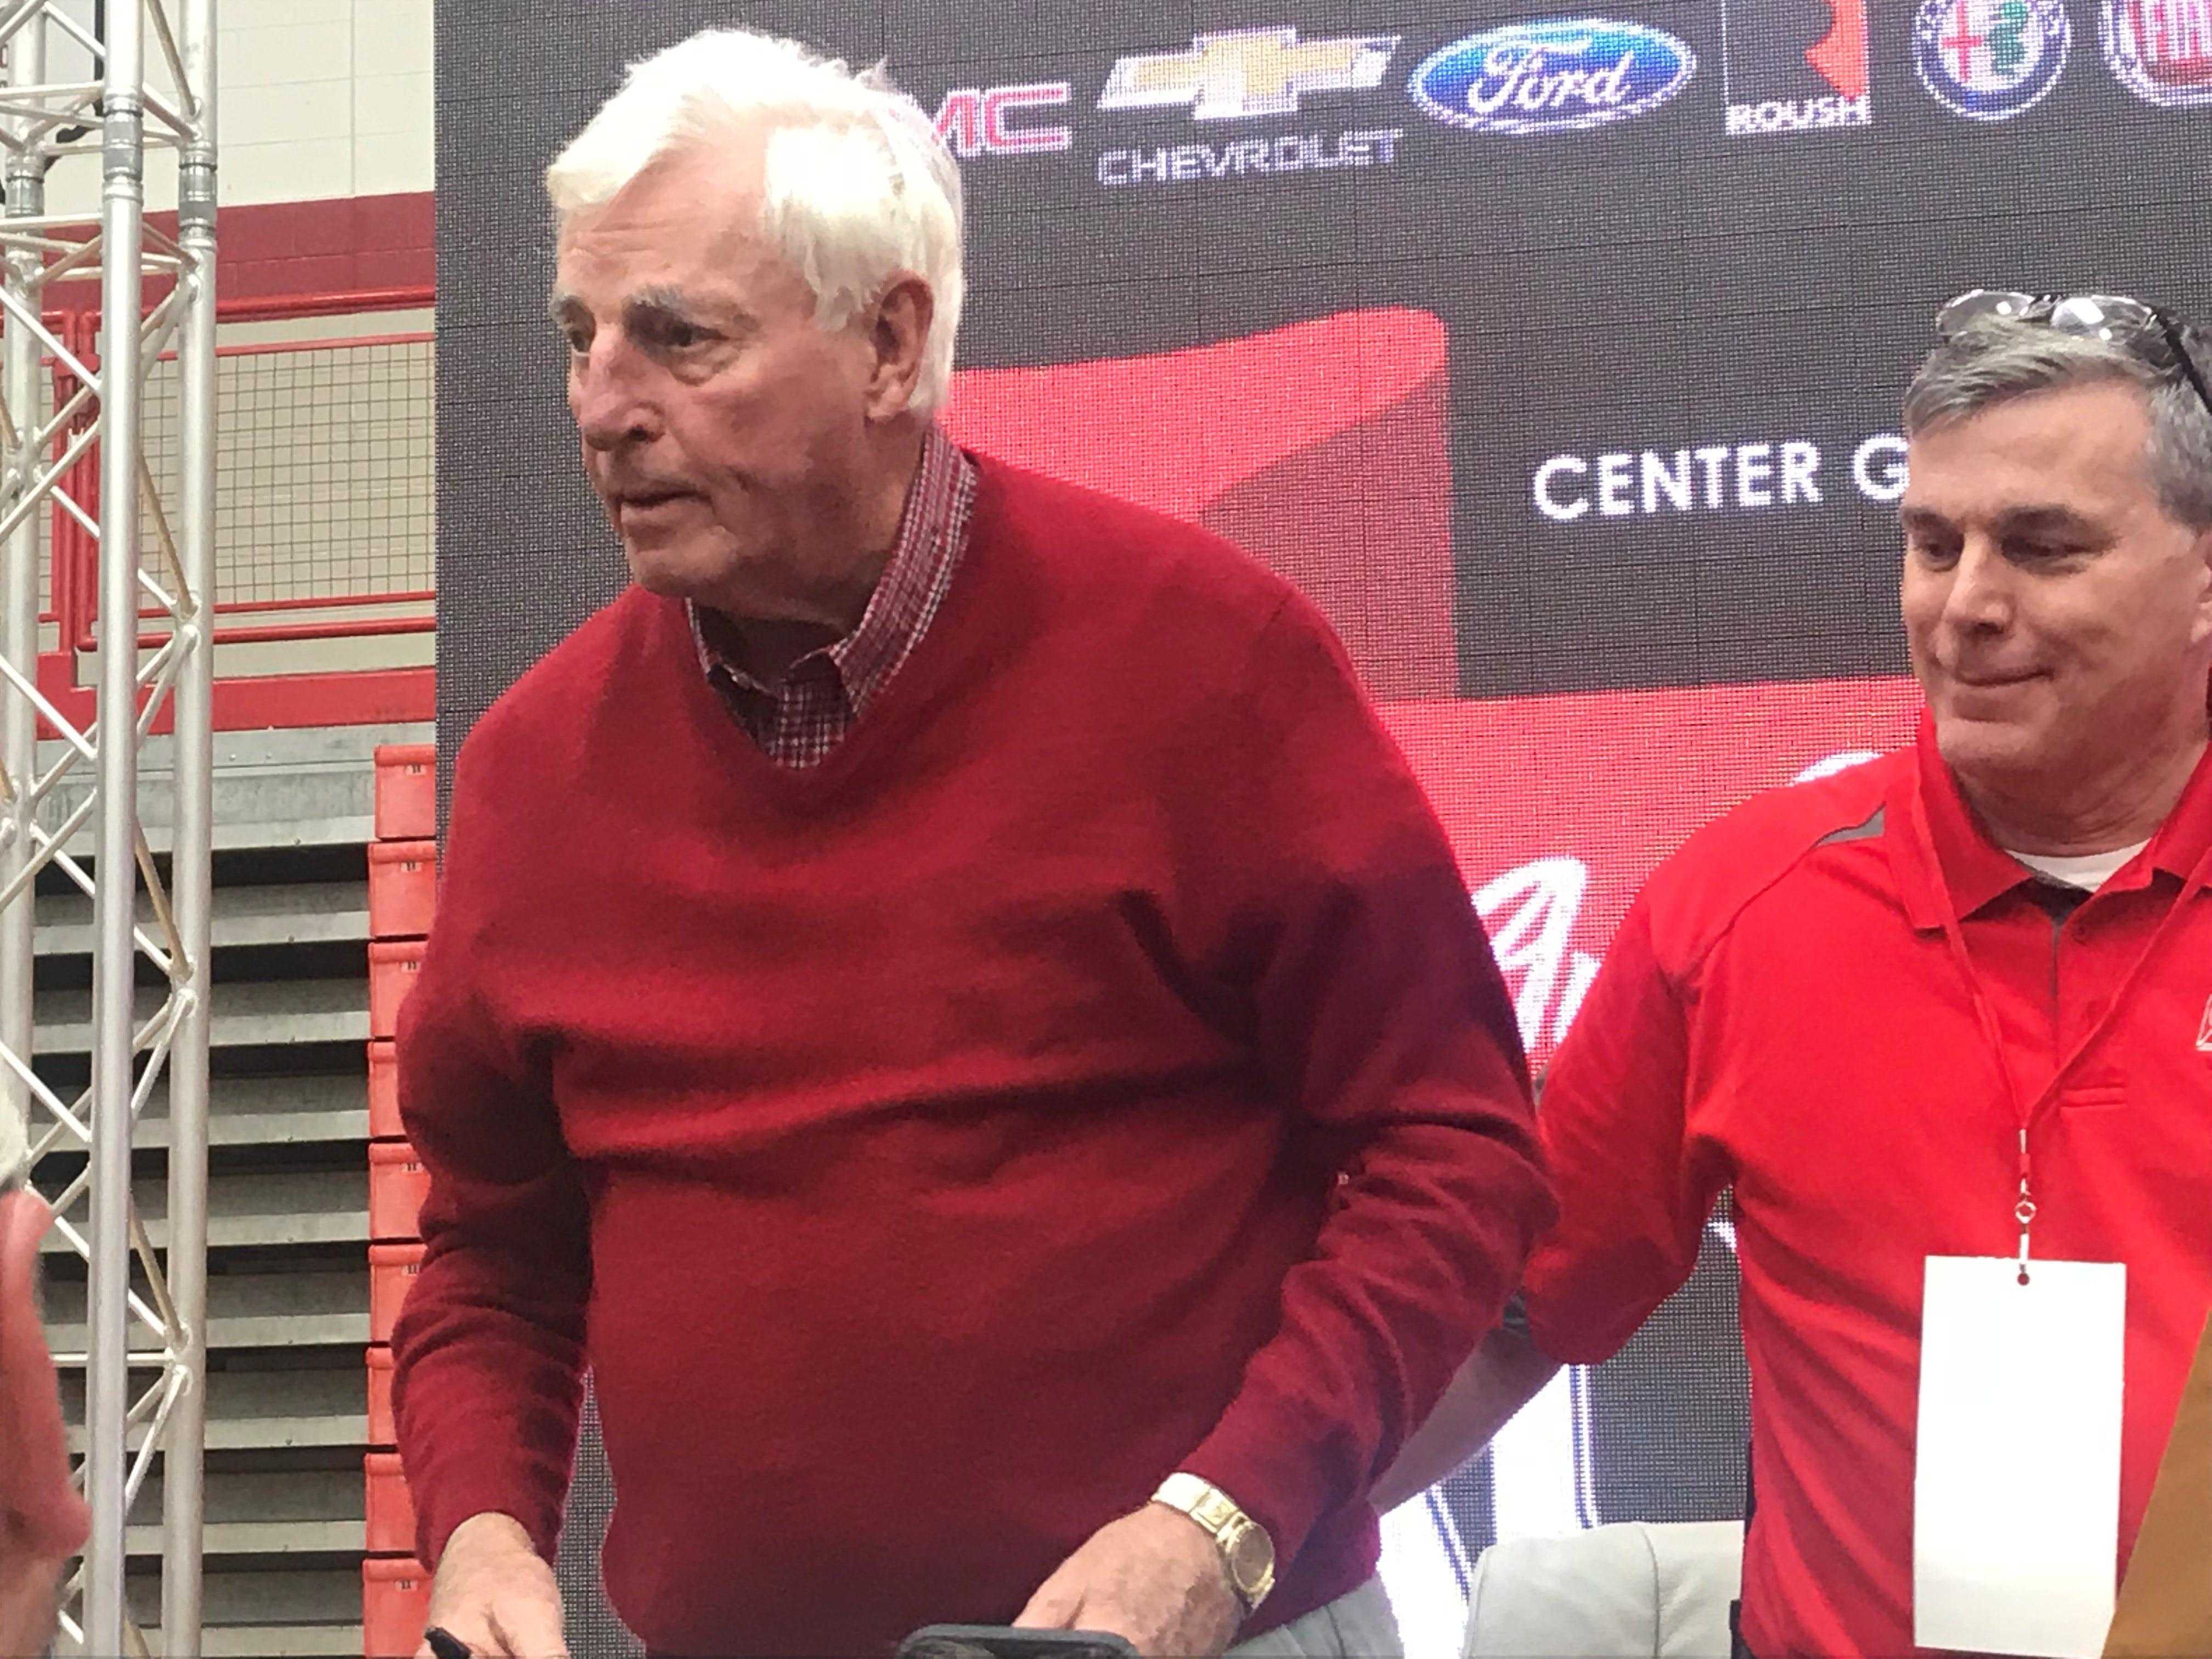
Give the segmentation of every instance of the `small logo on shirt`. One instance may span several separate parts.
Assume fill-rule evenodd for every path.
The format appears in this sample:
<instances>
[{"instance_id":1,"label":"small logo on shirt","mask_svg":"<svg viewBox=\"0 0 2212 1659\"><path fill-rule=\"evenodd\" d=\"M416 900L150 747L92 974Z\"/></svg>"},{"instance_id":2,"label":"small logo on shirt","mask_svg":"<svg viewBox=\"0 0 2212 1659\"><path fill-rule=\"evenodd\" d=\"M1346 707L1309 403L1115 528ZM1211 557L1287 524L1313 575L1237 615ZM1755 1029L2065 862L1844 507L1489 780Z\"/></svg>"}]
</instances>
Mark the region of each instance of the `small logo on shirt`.
<instances>
[{"instance_id":1,"label":"small logo on shirt","mask_svg":"<svg viewBox=\"0 0 2212 1659\"><path fill-rule=\"evenodd\" d=\"M2195 1047L2201 1053L2212 1054L2212 1000L2209 1000L2201 1024Z\"/></svg>"}]
</instances>

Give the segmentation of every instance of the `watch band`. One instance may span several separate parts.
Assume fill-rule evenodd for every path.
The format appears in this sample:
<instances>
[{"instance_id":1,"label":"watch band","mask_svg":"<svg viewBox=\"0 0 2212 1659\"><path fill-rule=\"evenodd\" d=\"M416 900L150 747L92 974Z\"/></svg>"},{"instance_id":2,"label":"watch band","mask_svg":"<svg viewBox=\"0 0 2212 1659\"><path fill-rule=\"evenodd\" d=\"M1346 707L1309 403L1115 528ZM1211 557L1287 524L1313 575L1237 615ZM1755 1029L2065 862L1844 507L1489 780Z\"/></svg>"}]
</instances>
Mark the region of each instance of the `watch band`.
<instances>
[{"instance_id":1,"label":"watch band","mask_svg":"<svg viewBox=\"0 0 2212 1659\"><path fill-rule=\"evenodd\" d=\"M1273 1540L1264 1528L1219 1488L1195 1474L1178 1471L1164 1479L1152 1499L1188 1516L1212 1537L1222 1557L1232 1587L1249 1615L1273 1588L1275 1563Z\"/></svg>"}]
</instances>

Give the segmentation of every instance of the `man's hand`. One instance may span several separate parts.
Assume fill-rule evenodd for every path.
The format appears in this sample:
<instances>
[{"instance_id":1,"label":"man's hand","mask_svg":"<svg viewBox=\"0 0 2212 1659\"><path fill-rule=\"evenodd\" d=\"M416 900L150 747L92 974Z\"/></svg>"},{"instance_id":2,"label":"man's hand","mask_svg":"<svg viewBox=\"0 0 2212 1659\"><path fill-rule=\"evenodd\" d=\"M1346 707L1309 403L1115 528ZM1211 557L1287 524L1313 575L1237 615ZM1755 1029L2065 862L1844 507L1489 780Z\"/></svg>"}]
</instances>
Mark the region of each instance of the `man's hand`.
<instances>
[{"instance_id":1,"label":"man's hand","mask_svg":"<svg viewBox=\"0 0 2212 1659\"><path fill-rule=\"evenodd\" d=\"M34 1291L39 1243L52 1218L46 1204L31 1192L0 1194L0 1656L43 1652L55 1626L56 1597L63 1568L82 1547L89 1529L89 1510L71 1482L56 1372L42 1333Z\"/></svg>"},{"instance_id":2,"label":"man's hand","mask_svg":"<svg viewBox=\"0 0 2212 1659\"><path fill-rule=\"evenodd\" d=\"M427 1626L441 1628L482 1659L568 1659L562 1601L553 1573L536 1552L521 1524L502 1513L489 1512L471 1516L452 1532L434 1573ZM434 1659L426 1639L415 1659Z\"/></svg>"},{"instance_id":3,"label":"man's hand","mask_svg":"<svg viewBox=\"0 0 2212 1659\"><path fill-rule=\"evenodd\" d=\"M1216 1542L1194 1520L1163 1504L1147 1504L1143 1509L1110 1522L1093 1534L1038 1589L1015 1623L1022 1627L1098 1631L1122 1636L1148 1659L1209 1659L1225 1651L1244 1615Z\"/></svg>"}]
</instances>

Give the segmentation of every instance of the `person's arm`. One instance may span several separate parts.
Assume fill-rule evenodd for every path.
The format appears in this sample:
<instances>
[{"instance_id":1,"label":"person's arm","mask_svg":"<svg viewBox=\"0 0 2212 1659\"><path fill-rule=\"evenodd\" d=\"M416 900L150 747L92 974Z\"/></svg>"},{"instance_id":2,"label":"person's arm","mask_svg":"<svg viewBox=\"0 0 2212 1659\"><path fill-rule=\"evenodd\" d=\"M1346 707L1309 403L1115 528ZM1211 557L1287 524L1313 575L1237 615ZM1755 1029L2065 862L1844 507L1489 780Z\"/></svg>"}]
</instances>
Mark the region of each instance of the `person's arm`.
<instances>
[{"instance_id":1,"label":"person's arm","mask_svg":"<svg viewBox=\"0 0 2212 1659\"><path fill-rule=\"evenodd\" d=\"M1536 1349L1565 1364L1595 1364L1613 1357L1656 1308L1687 1280L1697 1263L1704 1226L1731 1172L1723 1148L1691 1127L1691 1100L1701 1085L1692 1071L1692 1018L1697 999L1683 986L1689 965L1709 948L1679 855L1650 878L1608 945L1602 964L1546 1073L1537 1122L1559 1199L1559 1215L1530 1258L1520 1300ZM1710 1031L1699 1047L1710 1053L1715 1038Z\"/></svg>"},{"instance_id":2,"label":"person's arm","mask_svg":"<svg viewBox=\"0 0 2212 1659\"><path fill-rule=\"evenodd\" d=\"M1237 1391L1212 1431L1179 1465L1222 1491L1266 1529L1286 1568L1320 1517L1360 1501L1498 1314L1551 1211L1514 1014L1447 839L1406 763L1366 702L1340 645L1310 605L1293 597L1254 645L1242 696L1229 708L1205 824L1181 875L1206 911L1186 933L1212 944L1200 970L1249 1008L1255 1060L1290 1118L1293 1148L1318 1171L1336 1171L1318 1237L1281 1286L1276 1332L1249 1359ZM1189 1519L1155 1504L1109 1525L1049 1580L1029 1614L1135 1634L1144 1652L1200 1652L1218 1627L1219 1583L1201 1595L1206 1620L1161 1626L1150 1610L1184 1592L1169 1567L1176 1529L1207 1543ZM1131 1565L1151 1551L1158 1571Z\"/></svg>"},{"instance_id":3,"label":"person's arm","mask_svg":"<svg viewBox=\"0 0 2212 1659\"><path fill-rule=\"evenodd\" d=\"M550 1569L575 1445L584 1366L583 1328L590 1283L587 1208L580 1180L561 1131L543 1058L525 1042L501 1003L503 890L520 856L503 836L500 803L530 799L543 779L501 777L497 753L473 741L462 757L446 847L437 921L401 1020L397 1048L403 1121L431 1180L421 1220L426 1255L394 1333L394 1403L399 1443L417 1514L419 1558L435 1567L430 1619L481 1656L560 1654L561 1601Z\"/></svg>"},{"instance_id":4,"label":"person's arm","mask_svg":"<svg viewBox=\"0 0 2212 1659\"><path fill-rule=\"evenodd\" d=\"M90 1513L71 1480L57 1376L40 1323L36 1284L39 1245L52 1217L44 1201L27 1191L0 1191L0 1656L42 1653L55 1630L58 1590L65 1565L82 1547L89 1530Z\"/></svg>"},{"instance_id":5,"label":"person's arm","mask_svg":"<svg viewBox=\"0 0 2212 1659\"><path fill-rule=\"evenodd\" d=\"M1664 884L1662 872L1632 906L1540 1088L1537 1124L1559 1200L1559 1217L1535 1249L1504 1327L1485 1341L1375 1490L1377 1505L1393 1508L1449 1475L1480 1450L1565 1361L1592 1364L1609 1358L1694 1269L1703 1226L1727 1175L1719 1153L1689 1133L1690 1007L1658 942L1653 889Z\"/></svg>"},{"instance_id":6,"label":"person's arm","mask_svg":"<svg viewBox=\"0 0 2212 1659\"><path fill-rule=\"evenodd\" d=\"M1557 1374L1561 1366L1535 1347L1522 1322L1510 1321L1486 1339L1462 1367L1420 1427L1407 1438L1390 1468L1376 1483L1370 1497L1377 1510L1388 1512L1449 1477L1489 1444L1501 1428Z\"/></svg>"},{"instance_id":7,"label":"person's arm","mask_svg":"<svg viewBox=\"0 0 2212 1659\"><path fill-rule=\"evenodd\" d=\"M1363 696L1340 646L1310 605L1292 599L1254 650L1244 746L1255 784L1241 844L1221 850L1246 871L1230 936L1248 941L1261 1060L1311 1152L1336 1164L1336 1190L1311 1254L1285 1280L1278 1333L1249 1361L1238 1394L1183 1467L1229 1492L1267 1527L1286 1561L1322 1514L1366 1496L1500 1312L1553 1205L1540 1158L1515 1014L1446 836L1411 770Z\"/></svg>"}]
</instances>

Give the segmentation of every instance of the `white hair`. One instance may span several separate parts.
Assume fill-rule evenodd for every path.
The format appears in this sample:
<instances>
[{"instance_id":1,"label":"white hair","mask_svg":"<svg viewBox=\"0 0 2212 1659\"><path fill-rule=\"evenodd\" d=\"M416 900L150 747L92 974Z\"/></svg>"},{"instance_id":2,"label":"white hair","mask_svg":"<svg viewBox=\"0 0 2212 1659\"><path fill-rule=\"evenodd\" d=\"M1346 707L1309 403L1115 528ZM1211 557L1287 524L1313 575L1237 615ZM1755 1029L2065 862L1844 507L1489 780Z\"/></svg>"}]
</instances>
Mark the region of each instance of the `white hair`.
<instances>
[{"instance_id":1,"label":"white hair","mask_svg":"<svg viewBox=\"0 0 2212 1659\"><path fill-rule=\"evenodd\" d=\"M746 117L774 117L765 150L763 227L814 292L818 325L831 331L848 325L878 299L893 275L909 270L927 282L935 302L914 405L922 414L940 408L947 394L963 301L963 193L957 164L920 106L892 84L881 66L856 72L798 42L737 28L708 29L629 66L623 84L546 169L546 191L562 227L578 211L605 204L653 161L686 147L714 148Z\"/></svg>"}]
</instances>

